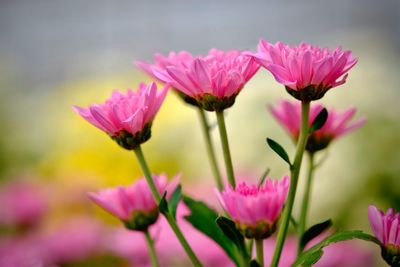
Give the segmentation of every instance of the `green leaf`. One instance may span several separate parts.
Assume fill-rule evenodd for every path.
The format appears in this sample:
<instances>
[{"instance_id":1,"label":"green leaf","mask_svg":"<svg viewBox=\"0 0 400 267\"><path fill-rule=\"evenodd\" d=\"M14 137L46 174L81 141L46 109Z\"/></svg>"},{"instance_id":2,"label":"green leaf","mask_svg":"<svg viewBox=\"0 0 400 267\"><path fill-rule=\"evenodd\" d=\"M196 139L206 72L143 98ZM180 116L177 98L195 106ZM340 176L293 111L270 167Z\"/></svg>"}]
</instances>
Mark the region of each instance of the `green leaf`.
<instances>
[{"instance_id":1,"label":"green leaf","mask_svg":"<svg viewBox=\"0 0 400 267\"><path fill-rule=\"evenodd\" d=\"M168 202L168 209L170 210L171 214L175 219L176 217L176 212L178 204L182 197L181 192L182 190L181 185L178 185L172 194L170 199Z\"/></svg>"},{"instance_id":2,"label":"green leaf","mask_svg":"<svg viewBox=\"0 0 400 267\"><path fill-rule=\"evenodd\" d=\"M261 267L261 265L254 259L250 261L249 266L252 267Z\"/></svg>"},{"instance_id":3,"label":"green leaf","mask_svg":"<svg viewBox=\"0 0 400 267\"><path fill-rule=\"evenodd\" d=\"M169 211L168 206L167 199L166 201L166 196L167 192L164 192L164 193L159 203L159 211L163 214L165 215Z\"/></svg>"},{"instance_id":4,"label":"green leaf","mask_svg":"<svg viewBox=\"0 0 400 267\"><path fill-rule=\"evenodd\" d=\"M243 235L238 231L233 221L225 217L221 216L216 219L216 222L225 235L234 243L243 254L247 254L247 250L246 249Z\"/></svg>"},{"instance_id":5,"label":"green leaf","mask_svg":"<svg viewBox=\"0 0 400 267\"><path fill-rule=\"evenodd\" d=\"M309 132L310 134L322 128L324 125L328 117L328 112L326 108L323 108L316 117L313 122L309 130Z\"/></svg>"},{"instance_id":6,"label":"green leaf","mask_svg":"<svg viewBox=\"0 0 400 267\"><path fill-rule=\"evenodd\" d=\"M310 241L328 229L332 226L332 222L331 219L330 219L323 222L316 224L311 227L306 231L304 233L301 238L300 243L301 250L305 249L304 248L308 243Z\"/></svg>"},{"instance_id":7,"label":"green leaf","mask_svg":"<svg viewBox=\"0 0 400 267\"><path fill-rule=\"evenodd\" d=\"M329 245L329 244L352 239L358 239L374 243L380 246L380 242L374 237L359 230L350 230L346 231L337 232L326 238L306 251L302 253L292 265L292 267L302 266L303 267L309 267L316 263L323 255L323 248Z\"/></svg>"},{"instance_id":8,"label":"green leaf","mask_svg":"<svg viewBox=\"0 0 400 267\"><path fill-rule=\"evenodd\" d=\"M235 245L223 232L219 227L216 222L218 215L216 211L210 208L204 203L200 201L195 200L187 196L183 196L183 200L186 205L192 213L184 218L194 227L201 232L209 237L217 243L235 263L237 266L241 262L240 255L238 250Z\"/></svg>"},{"instance_id":9,"label":"green leaf","mask_svg":"<svg viewBox=\"0 0 400 267\"><path fill-rule=\"evenodd\" d=\"M285 161L291 166L291 163L288 155L284 148L278 143L275 141L269 138L266 139L266 140L270 148L276 153Z\"/></svg>"}]
</instances>

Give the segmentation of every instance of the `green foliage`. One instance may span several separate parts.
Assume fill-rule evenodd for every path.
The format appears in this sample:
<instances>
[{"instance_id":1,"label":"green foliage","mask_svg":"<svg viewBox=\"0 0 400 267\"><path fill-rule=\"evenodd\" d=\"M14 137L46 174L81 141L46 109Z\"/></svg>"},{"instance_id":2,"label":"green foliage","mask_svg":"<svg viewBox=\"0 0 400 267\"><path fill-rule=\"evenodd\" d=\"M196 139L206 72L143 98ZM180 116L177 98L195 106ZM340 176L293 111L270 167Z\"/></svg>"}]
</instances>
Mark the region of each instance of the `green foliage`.
<instances>
[{"instance_id":1,"label":"green foliage","mask_svg":"<svg viewBox=\"0 0 400 267\"><path fill-rule=\"evenodd\" d=\"M323 248L333 243L348 240L354 239L358 239L366 241L375 243L380 245L380 242L374 237L359 230L351 230L345 231L337 232L326 238L322 241L312 247L308 250L301 254L293 264L292 267L302 266L303 267L307 267L311 266L317 262L321 258L323 254Z\"/></svg>"},{"instance_id":2,"label":"green foliage","mask_svg":"<svg viewBox=\"0 0 400 267\"><path fill-rule=\"evenodd\" d=\"M324 125L328 117L328 112L326 108L323 108L316 117L313 122L309 130L309 132L310 134L322 128Z\"/></svg>"},{"instance_id":3,"label":"green foliage","mask_svg":"<svg viewBox=\"0 0 400 267\"><path fill-rule=\"evenodd\" d=\"M268 146L285 161L291 166L290 158L285 150L280 144L273 140L269 138L266 139Z\"/></svg>"},{"instance_id":4,"label":"green foliage","mask_svg":"<svg viewBox=\"0 0 400 267\"><path fill-rule=\"evenodd\" d=\"M187 196L183 196L183 200L186 205L192 213L184 218L190 223L198 230L209 237L217 243L235 263L237 266L241 261L240 255L234 243L228 238L217 224L218 213L214 210L209 207L203 202L195 200Z\"/></svg>"},{"instance_id":5,"label":"green foliage","mask_svg":"<svg viewBox=\"0 0 400 267\"><path fill-rule=\"evenodd\" d=\"M331 219L330 219L323 222L316 224L311 227L306 231L304 233L301 237L300 243L301 249L302 251L304 248L308 243L310 241L328 229L332 226L332 222Z\"/></svg>"},{"instance_id":6,"label":"green foliage","mask_svg":"<svg viewBox=\"0 0 400 267\"><path fill-rule=\"evenodd\" d=\"M175 218L176 218L176 213L177 207L182 197L182 190L181 185L178 185L172 194L170 199L168 202L168 207L170 211L172 216Z\"/></svg>"}]
</instances>

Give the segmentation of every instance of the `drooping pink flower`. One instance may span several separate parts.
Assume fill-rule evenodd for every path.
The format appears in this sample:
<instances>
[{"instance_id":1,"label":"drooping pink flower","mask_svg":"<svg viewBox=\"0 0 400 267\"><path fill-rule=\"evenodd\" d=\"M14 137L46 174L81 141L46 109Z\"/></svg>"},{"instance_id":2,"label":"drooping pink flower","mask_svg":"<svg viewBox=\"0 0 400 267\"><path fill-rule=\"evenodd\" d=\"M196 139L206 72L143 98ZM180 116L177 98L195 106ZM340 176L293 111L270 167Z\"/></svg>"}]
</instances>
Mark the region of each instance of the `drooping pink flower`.
<instances>
[{"instance_id":1,"label":"drooping pink flower","mask_svg":"<svg viewBox=\"0 0 400 267\"><path fill-rule=\"evenodd\" d=\"M3 186L0 190L0 225L11 225L24 227L36 225L42 218L46 210L46 200L42 191L39 187L31 183L20 181L16 181Z\"/></svg>"},{"instance_id":2,"label":"drooping pink flower","mask_svg":"<svg viewBox=\"0 0 400 267\"><path fill-rule=\"evenodd\" d=\"M105 132L115 140L118 144L127 149L133 149L150 138L151 132L151 125L159 109L165 98L167 91L167 86L158 92L156 84L151 82L148 86L141 82L137 92L134 92L129 89L125 95L115 90L111 97L102 104L93 104L87 108L73 107L75 111L81 115L86 120L101 130Z\"/></svg>"},{"instance_id":3,"label":"drooping pink flower","mask_svg":"<svg viewBox=\"0 0 400 267\"><path fill-rule=\"evenodd\" d=\"M400 266L400 212L395 213L393 209L391 208L385 213L374 206L372 204L368 209L368 216L371 227L373 232L377 239L381 242L382 252L382 256L385 260L390 266Z\"/></svg>"},{"instance_id":4,"label":"drooping pink flower","mask_svg":"<svg viewBox=\"0 0 400 267\"><path fill-rule=\"evenodd\" d=\"M297 46L290 46L278 41L276 44L271 44L264 40L260 40L257 53L252 54L256 61L263 65L266 69L270 71L278 82L284 85L289 93L299 100L309 101L318 99L323 97L326 92L330 89L345 83L348 75L347 72L357 63L357 59L354 58L351 51L344 51L339 47L333 50L310 45L305 43L301 43Z\"/></svg>"},{"instance_id":5,"label":"drooping pink flower","mask_svg":"<svg viewBox=\"0 0 400 267\"><path fill-rule=\"evenodd\" d=\"M123 221L128 229L137 230L143 230L147 229L149 225L153 224L157 220L159 213L158 206L153 197L152 193L148 184L144 178L141 178L131 185L130 186L113 188L103 190L96 193L89 193L90 199L105 210L113 215ZM162 194L167 189L168 183L165 173L160 175L153 175L153 179L160 194ZM174 191L172 186L176 185L177 178L170 185L171 190L167 190L167 192Z\"/></svg>"},{"instance_id":6,"label":"drooping pink flower","mask_svg":"<svg viewBox=\"0 0 400 267\"><path fill-rule=\"evenodd\" d=\"M228 108L233 105L236 97L245 84L250 80L260 67L250 56L244 54L244 52L233 50L227 52L215 49L211 49L207 56L199 56L193 57L188 52L170 53L168 57L157 54L155 57L155 64L150 64L143 62L138 62L137 66L152 76L161 81L170 85L184 95L184 99L188 102L199 106L206 110L213 111L219 111Z\"/></svg>"},{"instance_id":7,"label":"drooping pink flower","mask_svg":"<svg viewBox=\"0 0 400 267\"><path fill-rule=\"evenodd\" d=\"M314 132L309 136L306 148L308 151L313 152L326 148L331 141L345 134L362 126L366 122L366 118L361 118L353 122L350 121L354 116L356 112L356 108L349 108L343 111L337 111L332 108L328 111L328 117L323 127L320 129ZM269 107L270 111L275 118L288 132L295 141L298 139L301 121L301 104L298 102L293 102L286 100L282 100L274 107ZM321 104L314 103L310 105L309 127L320 112L324 107Z\"/></svg>"},{"instance_id":8,"label":"drooping pink flower","mask_svg":"<svg viewBox=\"0 0 400 267\"><path fill-rule=\"evenodd\" d=\"M223 207L235 222L238 228L243 232L246 237L261 239L266 238L274 232L276 227L276 223L279 218L283 207L285 203L289 186L289 179L286 175L281 181L275 180L274 181L268 178L263 186L249 185L245 182L239 183L235 189L228 187L221 193L216 190L216 193Z\"/></svg>"}]
</instances>

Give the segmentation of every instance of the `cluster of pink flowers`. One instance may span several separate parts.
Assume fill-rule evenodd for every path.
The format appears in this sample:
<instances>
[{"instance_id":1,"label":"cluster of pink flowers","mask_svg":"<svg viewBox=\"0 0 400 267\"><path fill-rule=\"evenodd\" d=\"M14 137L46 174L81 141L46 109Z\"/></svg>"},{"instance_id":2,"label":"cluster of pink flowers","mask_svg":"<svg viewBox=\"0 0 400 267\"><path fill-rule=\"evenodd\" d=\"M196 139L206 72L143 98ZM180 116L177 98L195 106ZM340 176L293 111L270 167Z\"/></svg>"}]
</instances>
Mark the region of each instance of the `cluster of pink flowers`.
<instances>
[{"instance_id":1,"label":"cluster of pink flowers","mask_svg":"<svg viewBox=\"0 0 400 267\"><path fill-rule=\"evenodd\" d=\"M322 105L314 102L324 96L327 91L345 83L350 69L357 63L351 51L345 51L339 48L332 50L302 43L293 47L279 42L273 45L261 39L256 53L235 50L225 51L213 49L206 55L194 56L185 51L176 53L172 51L167 57L156 53L153 64L137 60L136 65L153 78L165 86L160 92L153 82L149 85L141 84L136 94L130 90L125 94L116 91L104 104L94 104L87 108L74 107L76 111L86 120L109 135L120 145L129 150L134 150L145 177L129 186L103 190L89 195L94 202L122 221L129 230L141 231L132 234L144 233L149 246L149 253L152 262L156 267L155 250L162 256L162 251L156 243L177 240L171 237L165 240L167 224L171 226L172 231L195 266L202 265L190 246L197 248L196 242L187 242L184 236L186 231L180 212L175 219L175 209L182 206L176 198L181 196L176 195L171 207L168 197L177 185L173 181L169 187L165 176L151 175L140 146L150 138L152 123L167 93L167 88L172 87L186 102L203 110L216 112L229 185L215 193L231 222L214 231L236 231L244 237L256 240L257 261L260 265L264 264L262 249L264 240L272 235L278 227L278 221L284 209L271 266L277 267L284 244L291 215L303 154L305 150L312 154L327 147L333 140L365 124L365 118L350 122L357 110L353 107L340 112L330 108L324 121L317 121L325 109ZM279 181L273 181L268 178L257 185L251 185L246 182L241 182L236 186L222 111L234 105L236 97L261 66L268 70L278 82L284 85L288 93L300 102L281 101L276 107L270 107L271 113L286 130L297 144L295 158L292 163L283 148L279 144L269 145L289 164L291 176L286 176ZM400 250L399 216L390 211L385 215L372 206L369 210L369 217L374 232L381 244L385 260L397 267ZM252 256L242 251L239 261L250 260ZM202 235L206 240L201 246L208 246L209 239ZM218 265L229 265L224 258ZM165 191L169 192L167 199L161 197ZM299 227L300 239L305 229ZM199 221L192 224L201 230ZM203 229L204 233L213 238L212 234ZM306 216L307 202L302 211ZM158 220L160 211L165 217ZM156 245L153 245L150 236L154 237ZM297 252L302 253L303 249L300 245ZM188 240L197 235L190 233ZM211 210L207 210L207 215L215 213ZM227 230L223 227L232 227L237 228ZM305 225L305 215L301 224ZM208 262L201 256L202 262ZM190 206L186 207L193 212Z\"/></svg>"}]
</instances>

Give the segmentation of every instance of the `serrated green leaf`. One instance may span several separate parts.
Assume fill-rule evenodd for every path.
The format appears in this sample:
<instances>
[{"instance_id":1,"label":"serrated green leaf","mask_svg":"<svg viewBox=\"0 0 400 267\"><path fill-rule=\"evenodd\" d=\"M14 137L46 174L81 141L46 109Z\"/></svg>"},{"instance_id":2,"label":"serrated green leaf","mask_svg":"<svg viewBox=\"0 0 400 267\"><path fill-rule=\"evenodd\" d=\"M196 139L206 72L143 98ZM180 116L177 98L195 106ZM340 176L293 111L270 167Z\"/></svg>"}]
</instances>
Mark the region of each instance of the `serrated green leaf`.
<instances>
[{"instance_id":1,"label":"serrated green leaf","mask_svg":"<svg viewBox=\"0 0 400 267\"><path fill-rule=\"evenodd\" d=\"M192 213L184 218L194 227L201 232L209 237L217 243L235 263L237 266L241 262L240 255L238 250L234 243L228 238L225 235L219 227L216 222L218 216L217 212L209 207L204 203L200 201L195 200L187 196L183 196L183 200L186 205Z\"/></svg>"},{"instance_id":2,"label":"serrated green leaf","mask_svg":"<svg viewBox=\"0 0 400 267\"><path fill-rule=\"evenodd\" d=\"M243 235L238 231L233 221L225 217L221 216L216 219L217 224L223 232L238 248L243 254L247 254L247 250L246 249Z\"/></svg>"},{"instance_id":3,"label":"serrated green leaf","mask_svg":"<svg viewBox=\"0 0 400 267\"><path fill-rule=\"evenodd\" d=\"M176 217L176 213L177 207L180 201L182 196L181 193L181 185L178 185L172 194L171 197L168 202L168 207L171 214L175 219Z\"/></svg>"},{"instance_id":4,"label":"serrated green leaf","mask_svg":"<svg viewBox=\"0 0 400 267\"><path fill-rule=\"evenodd\" d=\"M364 240L365 241L372 242L380 246L380 242L374 237L359 230L351 230L349 231L345 231L337 232L326 238L306 251L302 253L292 265L292 267L302 266L303 267L309 267L316 263L323 255L323 248L329 245L329 244L347 240L356 239Z\"/></svg>"},{"instance_id":5,"label":"serrated green leaf","mask_svg":"<svg viewBox=\"0 0 400 267\"><path fill-rule=\"evenodd\" d=\"M332 222L331 219L325 221L314 225L304 232L304 233L301 238L300 243L300 247L302 251L305 248L309 241L310 241L328 229L332 226Z\"/></svg>"},{"instance_id":6,"label":"serrated green leaf","mask_svg":"<svg viewBox=\"0 0 400 267\"><path fill-rule=\"evenodd\" d=\"M323 108L318 114L312 123L311 128L310 126L309 132L310 134L322 128L324 125L328 117L328 112L326 108Z\"/></svg>"},{"instance_id":7,"label":"serrated green leaf","mask_svg":"<svg viewBox=\"0 0 400 267\"><path fill-rule=\"evenodd\" d=\"M166 212L167 214L169 210L168 208L168 204L166 198L166 193L168 192L164 192L164 193L159 203L159 209L160 213L164 214L165 216Z\"/></svg>"},{"instance_id":8,"label":"serrated green leaf","mask_svg":"<svg viewBox=\"0 0 400 267\"><path fill-rule=\"evenodd\" d=\"M277 154L285 161L291 166L290 158L285 150L280 144L273 140L269 138L266 139L266 140L270 148Z\"/></svg>"}]
</instances>

